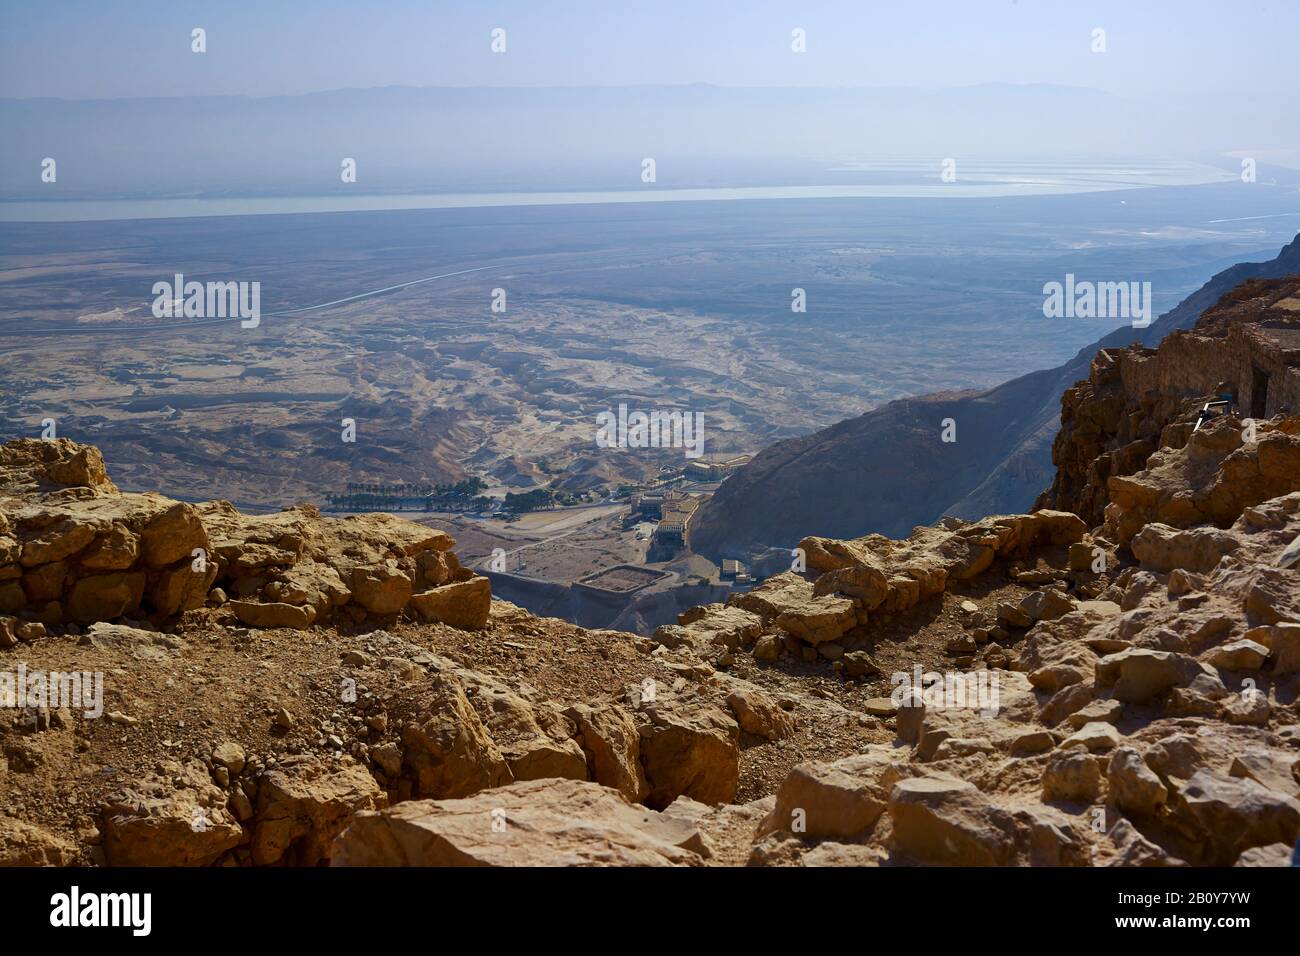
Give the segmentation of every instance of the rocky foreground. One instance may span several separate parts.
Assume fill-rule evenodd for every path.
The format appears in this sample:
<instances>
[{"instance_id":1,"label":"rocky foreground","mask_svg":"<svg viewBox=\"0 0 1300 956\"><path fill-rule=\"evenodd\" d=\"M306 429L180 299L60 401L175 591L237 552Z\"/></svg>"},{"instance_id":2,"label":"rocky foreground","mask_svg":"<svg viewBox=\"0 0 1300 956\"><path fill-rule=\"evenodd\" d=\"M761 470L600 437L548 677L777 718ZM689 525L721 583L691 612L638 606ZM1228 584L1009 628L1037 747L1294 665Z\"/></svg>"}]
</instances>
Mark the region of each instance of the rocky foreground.
<instances>
[{"instance_id":1,"label":"rocky foreground","mask_svg":"<svg viewBox=\"0 0 1300 956\"><path fill-rule=\"evenodd\" d=\"M250 517L221 502L196 505L116 490L96 449L66 441L12 441L0 451L0 862L9 865L970 865L1283 865L1300 832L1300 416L1278 415L1249 429L1230 417L1192 431L1193 401L1170 407L1147 460L1126 469L1073 469L1068 492L1102 517L1094 527L1065 509L919 527L907 540L805 538L788 571L725 604L693 609L649 639L538 618L490 596L487 580L458 565L447 534L388 515L325 518L310 506Z\"/></svg>"}]
</instances>

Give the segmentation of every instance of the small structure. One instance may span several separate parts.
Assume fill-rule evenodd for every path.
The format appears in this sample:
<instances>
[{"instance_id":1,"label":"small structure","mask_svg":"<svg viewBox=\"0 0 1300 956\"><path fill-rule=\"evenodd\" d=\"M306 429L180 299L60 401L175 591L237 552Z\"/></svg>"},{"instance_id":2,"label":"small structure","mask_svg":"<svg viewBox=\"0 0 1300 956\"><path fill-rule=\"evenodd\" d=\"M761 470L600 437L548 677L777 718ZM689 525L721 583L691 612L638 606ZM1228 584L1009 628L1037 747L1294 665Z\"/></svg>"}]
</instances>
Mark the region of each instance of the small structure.
<instances>
[{"instance_id":1,"label":"small structure","mask_svg":"<svg viewBox=\"0 0 1300 956\"><path fill-rule=\"evenodd\" d=\"M724 458L702 458L689 462L686 467L686 475L694 480L703 481L718 481L728 476L751 460L751 455L741 455Z\"/></svg>"}]
</instances>

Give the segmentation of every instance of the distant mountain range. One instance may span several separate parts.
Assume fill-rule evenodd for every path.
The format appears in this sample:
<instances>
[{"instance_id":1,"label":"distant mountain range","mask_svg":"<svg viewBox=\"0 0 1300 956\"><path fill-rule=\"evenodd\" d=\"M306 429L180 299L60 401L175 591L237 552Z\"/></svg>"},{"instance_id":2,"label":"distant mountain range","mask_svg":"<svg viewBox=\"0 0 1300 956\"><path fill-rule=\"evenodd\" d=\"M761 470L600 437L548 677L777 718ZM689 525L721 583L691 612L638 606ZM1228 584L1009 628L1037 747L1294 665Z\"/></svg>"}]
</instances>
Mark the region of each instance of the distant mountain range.
<instances>
[{"instance_id":1,"label":"distant mountain range","mask_svg":"<svg viewBox=\"0 0 1300 956\"><path fill-rule=\"evenodd\" d=\"M1245 279L1278 277L1300 272L1300 235L1270 261L1238 264L1219 273L1145 329L1122 328L1108 334L1060 367L1034 372L983 392L942 393L895 401L815 433L773 444L722 484L713 497L697 511L690 530L693 551L711 558L744 557L766 546L793 547L806 534L850 538L874 532L905 538L912 528L949 514L969 518L1028 511L1052 480L1051 446L1059 425L1061 396L1065 390L1088 375L1090 363L1099 348L1120 347L1136 342L1154 346L1173 330L1191 328L1203 312ZM956 442L942 441L943 420L955 422Z\"/></svg>"}]
</instances>

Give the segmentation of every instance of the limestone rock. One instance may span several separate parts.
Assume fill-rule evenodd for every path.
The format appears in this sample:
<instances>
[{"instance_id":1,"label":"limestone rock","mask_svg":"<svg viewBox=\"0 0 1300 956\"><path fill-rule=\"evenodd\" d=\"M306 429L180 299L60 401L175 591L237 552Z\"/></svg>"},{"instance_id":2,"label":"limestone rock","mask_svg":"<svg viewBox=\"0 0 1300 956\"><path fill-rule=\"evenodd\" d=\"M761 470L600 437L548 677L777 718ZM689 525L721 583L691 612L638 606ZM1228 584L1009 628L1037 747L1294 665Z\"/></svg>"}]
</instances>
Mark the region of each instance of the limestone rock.
<instances>
[{"instance_id":1,"label":"limestone rock","mask_svg":"<svg viewBox=\"0 0 1300 956\"><path fill-rule=\"evenodd\" d=\"M147 594L148 601L156 613L166 617L202 606L218 572L216 564L206 563L202 571L195 570L191 562L184 561L175 567L160 571L148 587Z\"/></svg>"},{"instance_id":2,"label":"limestone rock","mask_svg":"<svg viewBox=\"0 0 1300 956\"><path fill-rule=\"evenodd\" d=\"M728 695L727 700L742 730L769 740L778 740L792 735L795 730L795 722L792 716L777 705L770 697L758 690L737 690Z\"/></svg>"},{"instance_id":3,"label":"limestone rock","mask_svg":"<svg viewBox=\"0 0 1300 956\"><path fill-rule=\"evenodd\" d=\"M1117 746L1123 738L1114 725L1103 721L1094 721L1085 724L1071 735L1061 742L1060 749L1080 748L1089 752L1096 752L1109 750Z\"/></svg>"},{"instance_id":4,"label":"limestone rock","mask_svg":"<svg viewBox=\"0 0 1300 956\"><path fill-rule=\"evenodd\" d=\"M1076 609L1078 603L1063 591L1052 588L1031 593L1020 602L1019 609L1035 621L1055 619Z\"/></svg>"},{"instance_id":5,"label":"limestone rock","mask_svg":"<svg viewBox=\"0 0 1300 956\"><path fill-rule=\"evenodd\" d=\"M699 842L698 829L686 821L632 805L617 791L595 783L566 780L539 780L511 784L464 799L406 801L381 812L361 812L335 843L330 861L337 866L677 866L702 864L700 856L686 847Z\"/></svg>"},{"instance_id":6,"label":"limestone rock","mask_svg":"<svg viewBox=\"0 0 1300 956\"><path fill-rule=\"evenodd\" d=\"M1096 665L1096 681L1102 685L1114 685L1113 692L1115 699L1125 702L1142 703L1162 694L1174 687L1187 685L1204 672L1200 664L1193 658L1178 653L1140 648L1131 648L1102 658Z\"/></svg>"},{"instance_id":7,"label":"limestone rock","mask_svg":"<svg viewBox=\"0 0 1300 956\"><path fill-rule=\"evenodd\" d=\"M1269 655L1269 648L1250 640L1243 639L1222 645L1209 653L1205 658L1211 665L1222 669L1235 671L1260 669Z\"/></svg>"},{"instance_id":8,"label":"limestone rock","mask_svg":"<svg viewBox=\"0 0 1300 956\"><path fill-rule=\"evenodd\" d=\"M481 630L487 623L491 605L490 583L488 577L476 576L468 580L444 585L410 596L410 607L424 620L440 622L466 630Z\"/></svg>"},{"instance_id":9,"label":"limestone rock","mask_svg":"<svg viewBox=\"0 0 1300 956\"><path fill-rule=\"evenodd\" d=\"M111 798L102 810L103 847L109 866L204 866L214 862L227 850L243 841L243 831L227 810L225 793L211 783L207 770L201 763L195 761L183 766L172 761L163 774L151 775L131 789Z\"/></svg>"},{"instance_id":10,"label":"limestone rock","mask_svg":"<svg viewBox=\"0 0 1300 956\"><path fill-rule=\"evenodd\" d=\"M429 691L422 701L423 715L420 721L407 724L401 731L404 763L414 774L416 795L440 798L452 798L466 796L485 788L500 786L511 781L511 772L504 757L466 697L462 683L451 674L438 674L430 680Z\"/></svg>"},{"instance_id":11,"label":"limestone rock","mask_svg":"<svg viewBox=\"0 0 1300 956\"><path fill-rule=\"evenodd\" d=\"M114 619L139 607L143 597L146 579L143 572L115 572L81 578L73 584L66 599L67 614L71 620L80 624Z\"/></svg>"},{"instance_id":12,"label":"limestone rock","mask_svg":"<svg viewBox=\"0 0 1300 956\"><path fill-rule=\"evenodd\" d=\"M106 571L113 570L124 570L131 567L139 556L140 545L138 536L122 524L114 522L107 532L96 538L94 542L79 558L80 565L85 569Z\"/></svg>"},{"instance_id":13,"label":"limestone rock","mask_svg":"<svg viewBox=\"0 0 1300 956\"><path fill-rule=\"evenodd\" d=\"M491 737L509 766L512 778L517 781L554 777L583 780L588 779L586 756L575 739L575 723L549 702L533 703L492 679L470 672L461 672L460 677L473 692L470 699Z\"/></svg>"},{"instance_id":14,"label":"limestone rock","mask_svg":"<svg viewBox=\"0 0 1300 956\"><path fill-rule=\"evenodd\" d=\"M1173 809L1175 816L1192 826L1202 837L1206 863L1210 865L1227 865L1235 861L1244 849L1279 842L1294 845L1300 833L1300 802L1262 786L1253 780L1231 777L1212 769L1203 769L1196 772L1179 791Z\"/></svg>"},{"instance_id":15,"label":"limestone rock","mask_svg":"<svg viewBox=\"0 0 1300 956\"><path fill-rule=\"evenodd\" d=\"M1107 772L1109 799L1122 811L1139 816L1153 815L1167 800L1167 791L1160 779L1147 765L1138 751L1130 747L1119 747L1111 755Z\"/></svg>"},{"instance_id":16,"label":"limestone rock","mask_svg":"<svg viewBox=\"0 0 1300 956\"><path fill-rule=\"evenodd\" d=\"M1116 854L1107 865L1121 867L1183 867L1188 865L1185 861L1173 855L1160 846L1148 839L1127 819L1120 817L1106 832L1107 840L1115 847Z\"/></svg>"},{"instance_id":17,"label":"limestone rock","mask_svg":"<svg viewBox=\"0 0 1300 956\"><path fill-rule=\"evenodd\" d=\"M1274 662L1272 673L1276 675L1286 675L1300 672L1300 623L1288 623L1276 623L1271 629L1271 646Z\"/></svg>"},{"instance_id":18,"label":"limestone rock","mask_svg":"<svg viewBox=\"0 0 1300 956\"><path fill-rule=\"evenodd\" d=\"M733 802L738 784L739 770L739 728L735 720L711 704L642 704L640 714L644 719L639 725L642 762L650 788L646 803L655 808L665 807L679 796L685 795L703 803L720 804Z\"/></svg>"},{"instance_id":19,"label":"limestone rock","mask_svg":"<svg viewBox=\"0 0 1300 956\"><path fill-rule=\"evenodd\" d=\"M1276 843L1265 846L1253 847L1242 852L1234 864L1238 867L1291 867L1294 851L1293 847L1284 843Z\"/></svg>"},{"instance_id":20,"label":"limestone rock","mask_svg":"<svg viewBox=\"0 0 1300 956\"><path fill-rule=\"evenodd\" d=\"M895 762L905 766L906 756L891 757L886 751L873 751L832 762L808 762L799 764L791 770L779 788L774 809L763 825L763 833L784 830L812 838L858 838L871 829L887 808L889 788L899 775L894 766Z\"/></svg>"},{"instance_id":21,"label":"limestone rock","mask_svg":"<svg viewBox=\"0 0 1300 956\"><path fill-rule=\"evenodd\" d=\"M1213 528L1201 528L1180 531L1160 523L1147 524L1130 542L1130 548L1145 568L1160 572L1167 572L1177 568L1185 571L1200 572L1212 571L1224 555L1234 551L1241 545L1231 532Z\"/></svg>"},{"instance_id":22,"label":"limestone rock","mask_svg":"<svg viewBox=\"0 0 1300 956\"><path fill-rule=\"evenodd\" d=\"M248 626L260 628L286 628L304 630L311 626L315 618L315 608L310 606L302 607L296 605L277 602L265 603L246 601L230 601L227 606L231 608L239 620Z\"/></svg>"},{"instance_id":23,"label":"limestone rock","mask_svg":"<svg viewBox=\"0 0 1300 956\"><path fill-rule=\"evenodd\" d=\"M776 619L777 625L791 634L810 644L814 645L837 640L856 624L856 611L850 599L832 596L821 596L783 609Z\"/></svg>"},{"instance_id":24,"label":"limestone rock","mask_svg":"<svg viewBox=\"0 0 1300 956\"><path fill-rule=\"evenodd\" d=\"M92 525L65 519L53 525L42 528L37 535L24 541L22 549L21 562L26 568L62 560L76 554L93 540L96 532Z\"/></svg>"},{"instance_id":25,"label":"limestone rock","mask_svg":"<svg viewBox=\"0 0 1300 956\"><path fill-rule=\"evenodd\" d=\"M394 561L390 561L353 569L351 579L351 589L354 600L372 614L381 615L395 614L403 609L411 598L413 591L412 580Z\"/></svg>"},{"instance_id":26,"label":"limestone rock","mask_svg":"<svg viewBox=\"0 0 1300 956\"><path fill-rule=\"evenodd\" d=\"M354 814L363 810L376 810L386 805L386 799L370 773L362 766L351 762L332 767L314 758L283 765L262 775L257 789L257 807L251 847L253 861L259 866L287 862L303 866L313 866L326 858L334 838L346 828Z\"/></svg>"},{"instance_id":27,"label":"limestone rock","mask_svg":"<svg viewBox=\"0 0 1300 956\"><path fill-rule=\"evenodd\" d=\"M225 741L215 747L212 753L213 763L224 767L233 775L237 775L242 772L246 762L246 754L242 746L233 741Z\"/></svg>"},{"instance_id":28,"label":"limestone rock","mask_svg":"<svg viewBox=\"0 0 1300 956\"><path fill-rule=\"evenodd\" d=\"M36 825L6 816L0 816L0 868L16 867L70 866L76 861L77 849L70 842Z\"/></svg>"},{"instance_id":29,"label":"limestone rock","mask_svg":"<svg viewBox=\"0 0 1300 956\"><path fill-rule=\"evenodd\" d=\"M167 508L149 522L144 528L140 538L140 545L142 556L149 566L157 568L174 564L182 559L191 560L193 550L198 548L207 549L209 543L206 530L195 508L187 503L177 503Z\"/></svg>"},{"instance_id":30,"label":"limestone rock","mask_svg":"<svg viewBox=\"0 0 1300 956\"><path fill-rule=\"evenodd\" d=\"M712 604L701 607L697 607L681 614L676 625L663 625L655 631L654 639L668 647L689 646L698 653L706 652L711 645L718 645L734 650L754 642L762 634L763 620L756 614L738 607L721 604Z\"/></svg>"},{"instance_id":31,"label":"limestone rock","mask_svg":"<svg viewBox=\"0 0 1300 956\"><path fill-rule=\"evenodd\" d=\"M1051 807L1032 803L1006 808L997 805L968 782L949 775L938 774L904 779L894 784L889 802L895 850L908 860L936 865L971 866L1014 865L1019 862L1035 865L1085 865L1089 859L1085 842L1075 831L1070 817Z\"/></svg>"},{"instance_id":32,"label":"limestone rock","mask_svg":"<svg viewBox=\"0 0 1300 956\"><path fill-rule=\"evenodd\" d=\"M627 711L613 703L606 702L589 705L583 704L569 708L565 713L575 722L587 761L591 779L605 786L618 790L631 802L642 802L650 791L640 759L640 736L636 723Z\"/></svg>"},{"instance_id":33,"label":"limestone rock","mask_svg":"<svg viewBox=\"0 0 1300 956\"><path fill-rule=\"evenodd\" d=\"M1061 749L1048 756L1042 779L1042 799L1046 802L1057 800L1091 802L1099 796L1101 788L1101 772L1097 759L1084 751L1066 749Z\"/></svg>"}]
</instances>

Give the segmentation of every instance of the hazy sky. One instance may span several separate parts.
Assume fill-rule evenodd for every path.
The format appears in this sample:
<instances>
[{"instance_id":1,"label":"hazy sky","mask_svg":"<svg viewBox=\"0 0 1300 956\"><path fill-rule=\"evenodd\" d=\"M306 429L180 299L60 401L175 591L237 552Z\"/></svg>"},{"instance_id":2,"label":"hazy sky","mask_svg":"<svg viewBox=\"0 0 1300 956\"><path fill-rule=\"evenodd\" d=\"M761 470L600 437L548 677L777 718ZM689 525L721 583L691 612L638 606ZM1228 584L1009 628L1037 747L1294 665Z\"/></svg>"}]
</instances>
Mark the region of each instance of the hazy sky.
<instances>
[{"instance_id":1,"label":"hazy sky","mask_svg":"<svg viewBox=\"0 0 1300 956\"><path fill-rule=\"evenodd\" d=\"M1131 95L1199 91L1234 92L1245 97L1294 85L1300 6L1295 0L1091 0L1085 4L1057 0L751 0L527 0L523 2L436 2L432 0L208 0L45 0L39 3L0 0L0 96L88 98L224 94L270 95L386 85L599 85L709 83L724 85L945 86L996 82L1069 84ZM505 27L509 50L502 56L489 52L490 30ZM208 53L190 53L190 30L207 29ZM807 30L807 54L790 52L791 29ZM1106 29L1107 53L1090 52L1091 30Z\"/></svg>"}]
</instances>

